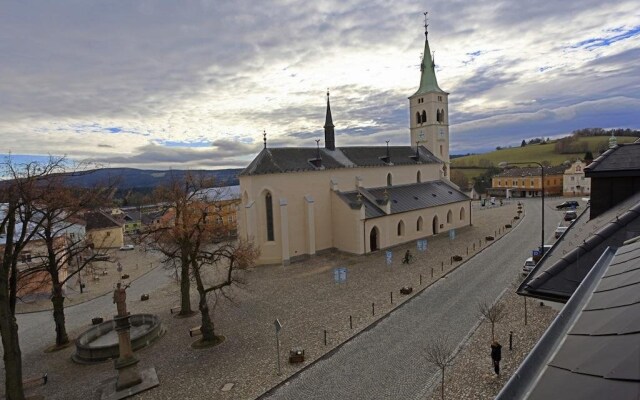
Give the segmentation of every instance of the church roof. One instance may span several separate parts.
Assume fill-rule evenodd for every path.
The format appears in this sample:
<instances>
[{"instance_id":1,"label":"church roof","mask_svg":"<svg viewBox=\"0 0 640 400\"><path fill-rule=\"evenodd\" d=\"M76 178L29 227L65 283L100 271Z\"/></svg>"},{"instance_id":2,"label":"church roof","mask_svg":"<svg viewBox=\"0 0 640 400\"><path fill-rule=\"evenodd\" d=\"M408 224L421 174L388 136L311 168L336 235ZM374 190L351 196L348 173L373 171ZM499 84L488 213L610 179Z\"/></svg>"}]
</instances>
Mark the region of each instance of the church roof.
<instances>
[{"instance_id":1,"label":"church roof","mask_svg":"<svg viewBox=\"0 0 640 400\"><path fill-rule=\"evenodd\" d=\"M391 202L391 214L395 214L427 208L464 201L468 201L469 197L443 180L373 188L360 188L356 191L342 192L338 195L354 208L359 205L361 200L365 206L365 216L367 219L379 217L386 215L384 208L387 202Z\"/></svg>"},{"instance_id":2,"label":"church roof","mask_svg":"<svg viewBox=\"0 0 640 400\"><path fill-rule=\"evenodd\" d=\"M434 164L443 162L424 147L420 145L417 158L415 148L408 146L389 146L387 159L387 147L381 146L369 146L367 147L342 147L331 150L320 148L265 148L255 158L239 175L242 176L333 169L356 167L370 167L396 165ZM319 153L321 162L315 162Z\"/></svg>"}]
</instances>

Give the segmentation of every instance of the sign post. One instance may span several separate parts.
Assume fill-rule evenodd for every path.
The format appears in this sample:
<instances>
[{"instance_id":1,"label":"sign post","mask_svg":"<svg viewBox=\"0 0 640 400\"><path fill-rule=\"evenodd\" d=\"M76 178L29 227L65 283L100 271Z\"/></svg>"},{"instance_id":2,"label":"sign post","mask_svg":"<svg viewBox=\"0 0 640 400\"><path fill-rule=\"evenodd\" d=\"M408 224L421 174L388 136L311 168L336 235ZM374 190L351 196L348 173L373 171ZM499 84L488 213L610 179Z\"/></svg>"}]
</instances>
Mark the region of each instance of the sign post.
<instances>
[{"instance_id":1,"label":"sign post","mask_svg":"<svg viewBox=\"0 0 640 400\"><path fill-rule=\"evenodd\" d=\"M279 320L277 318L274 322L276 334L277 354L277 363L278 375L281 375L280 356L280 348L279 337L279 333L282 328L282 326Z\"/></svg>"}]
</instances>

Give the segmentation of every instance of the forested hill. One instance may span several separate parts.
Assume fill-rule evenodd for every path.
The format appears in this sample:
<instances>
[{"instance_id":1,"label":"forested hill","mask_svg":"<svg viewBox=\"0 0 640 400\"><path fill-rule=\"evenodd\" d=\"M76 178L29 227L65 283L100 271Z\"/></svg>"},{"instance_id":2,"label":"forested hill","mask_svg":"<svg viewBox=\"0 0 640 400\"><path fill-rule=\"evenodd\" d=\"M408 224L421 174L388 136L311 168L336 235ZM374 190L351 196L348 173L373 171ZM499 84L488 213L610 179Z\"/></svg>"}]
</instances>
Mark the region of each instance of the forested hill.
<instances>
[{"instance_id":1,"label":"forested hill","mask_svg":"<svg viewBox=\"0 0 640 400\"><path fill-rule=\"evenodd\" d=\"M90 187L98 185L115 183L119 191L137 190L144 191L149 191L156 187L166 184L173 178L180 180L188 174L194 174L215 180L215 184L220 186L235 185L239 184L238 175L243 169L201 170L145 170L130 168L103 168L74 174L69 176L67 181L71 186L86 187Z\"/></svg>"}]
</instances>

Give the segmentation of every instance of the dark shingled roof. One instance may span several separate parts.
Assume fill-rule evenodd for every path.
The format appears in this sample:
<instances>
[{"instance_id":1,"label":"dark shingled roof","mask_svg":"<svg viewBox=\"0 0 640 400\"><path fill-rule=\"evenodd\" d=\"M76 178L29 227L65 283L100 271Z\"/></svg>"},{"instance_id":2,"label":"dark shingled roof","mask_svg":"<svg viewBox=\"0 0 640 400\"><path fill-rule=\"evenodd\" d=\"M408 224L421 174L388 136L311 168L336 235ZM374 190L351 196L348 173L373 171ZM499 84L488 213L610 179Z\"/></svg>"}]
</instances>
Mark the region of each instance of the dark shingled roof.
<instances>
[{"instance_id":1,"label":"dark shingled roof","mask_svg":"<svg viewBox=\"0 0 640 400\"><path fill-rule=\"evenodd\" d=\"M640 173L640 143L633 143L629 144L620 144L613 148L609 149L600 156L584 169L586 177L605 177L614 172L616 176L624 176L625 173L630 176L638 176Z\"/></svg>"},{"instance_id":2,"label":"dark shingled roof","mask_svg":"<svg viewBox=\"0 0 640 400\"><path fill-rule=\"evenodd\" d=\"M469 197L442 180L435 181L394 186L374 188L361 188L357 191L353 191L340 193L341 198L347 202L353 208L358 207L361 200L365 205L365 215L367 219L374 218L386 215L384 209L387 202L391 202L391 214L395 214L432 207L464 201L470 201ZM360 192L361 197L357 198Z\"/></svg>"},{"instance_id":3,"label":"dark shingled roof","mask_svg":"<svg viewBox=\"0 0 640 400\"><path fill-rule=\"evenodd\" d=\"M588 219L589 214L586 209L556 243L551 250L547 252L521 284L517 292L522 295L562 302L566 302L576 289L606 248L610 246L620 246L625 240L640 235L640 194L637 194L594 219Z\"/></svg>"},{"instance_id":4,"label":"dark shingled roof","mask_svg":"<svg viewBox=\"0 0 640 400\"><path fill-rule=\"evenodd\" d=\"M117 221L109 216L102 212L92 212L85 215L86 221L86 230L102 229L120 227L123 225Z\"/></svg>"},{"instance_id":5,"label":"dark shingled roof","mask_svg":"<svg viewBox=\"0 0 640 400\"><path fill-rule=\"evenodd\" d=\"M311 148L265 148L255 158L240 174L240 176L316 170L393 165L409 165L443 163L423 146L419 146L418 157L416 157L416 150L410 146L392 146L388 147L389 155L387 159L387 148L379 146L370 146L368 147L341 147L334 150ZM321 160L318 166L314 164L319 151Z\"/></svg>"},{"instance_id":6,"label":"dark shingled roof","mask_svg":"<svg viewBox=\"0 0 640 400\"><path fill-rule=\"evenodd\" d=\"M627 242L616 250L608 248L584 280L578 289L526 359L495 399L615 399L620 400L640 398L640 242L637 238Z\"/></svg>"},{"instance_id":7,"label":"dark shingled roof","mask_svg":"<svg viewBox=\"0 0 640 400\"><path fill-rule=\"evenodd\" d=\"M515 168L509 168L500 173L495 177L519 177L540 176L540 167L525 167L523 168L517 167ZM544 167L545 176L554 175L562 175L567 168L567 166L562 165L560 166L548 167Z\"/></svg>"}]
</instances>

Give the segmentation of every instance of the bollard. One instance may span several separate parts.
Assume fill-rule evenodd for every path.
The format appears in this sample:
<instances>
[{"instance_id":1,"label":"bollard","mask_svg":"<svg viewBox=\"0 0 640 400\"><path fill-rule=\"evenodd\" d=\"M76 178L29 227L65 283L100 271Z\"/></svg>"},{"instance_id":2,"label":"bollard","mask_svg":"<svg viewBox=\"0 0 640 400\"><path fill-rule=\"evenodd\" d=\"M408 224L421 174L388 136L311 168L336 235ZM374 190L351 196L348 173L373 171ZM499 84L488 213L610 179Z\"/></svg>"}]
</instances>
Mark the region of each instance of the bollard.
<instances>
[{"instance_id":1,"label":"bollard","mask_svg":"<svg viewBox=\"0 0 640 400\"><path fill-rule=\"evenodd\" d=\"M324 333L324 344L326 347L327 343L327 331L325 328Z\"/></svg>"},{"instance_id":2,"label":"bollard","mask_svg":"<svg viewBox=\"0 0 640 400\"><path fill-rule=\"evenodd\" d=\"M431 278L433 278L434 274L434 269L432 266L431 271Z\"/></svg>"},{"instance_id":3,"label":"bollard","mask_svg":"<svg viewBox=\"0 0 640 400\"><path fill-rule=\"evenodd\" d=\"M349 317L350 329L353 329L352 316L350 315Z\"/></svg>"},{"instance_id":4,"label":"bollard","mask_svg":"<svg viewBox=\"0 0 640 400\"><path fill-rule=\"evenodd\" d=\"M451 256L450 259L450 265L454 264L453 263L453 256Z\"/></svg>"},{"instance_id":5,"label":"bollard","mask_svg":"<svg viewBox=\"0 0 640 400\"><path fill-rule=\"evenodd\" d=\"M473 251L475 251L475 241L473 244Z\"/></svg>"},{"instance_id":6,"label":"bollard","mask_svg":"<svg viewBox=\"0 0 640 400\"><path fill-rule=\"evenodd\" d=\"M469 250L467 245L466 252L467 256L469 254Z\"/></svg>"},{"instance_id":7,"label":"bollard","mask_svg":"<svg viewBox=\"0 0 640 400\"><path fill-rule=\"evenodd\" d=\"M372 303L372 315L375 316L375 303Z\"/></svg>"},{"instance_id":8,"label":"bollard","mask_svg":"<svg viewBox=\"0 0 640 400\"><path fill-rule=\"evenodd\" d=\"M513 336L513 331L510 331L509 336L509 349L511 352L512 348Z\"/></svg>"},{"instance_id":9,"label":"bollard","mask_svg":"<svg viewBox=\"0 0 640 400\"><path fill-rule=\"evenodd\" d=\"M393 303L393 291L391 291L390 294L390 299L392 305Z\"/></svg>"},{"instance_id":10,"label":"bollard","mask_svg":"<svg viewBox=\"0 0 640 400\"><path fill-rule=\"evenodd\" d=\"M422 285L422 276L420 273L419 280L419 284Z\"/></svg>"},{"instance_id":11,"label":"bollard","mask_svg":"<svg viewBox=\"0 0 640 400\"><path fill-rule=\"evenodd\" d=\"M443 268L444 262L441 262L441 271L443 271Z\"/></svg>"}]
</instances>

